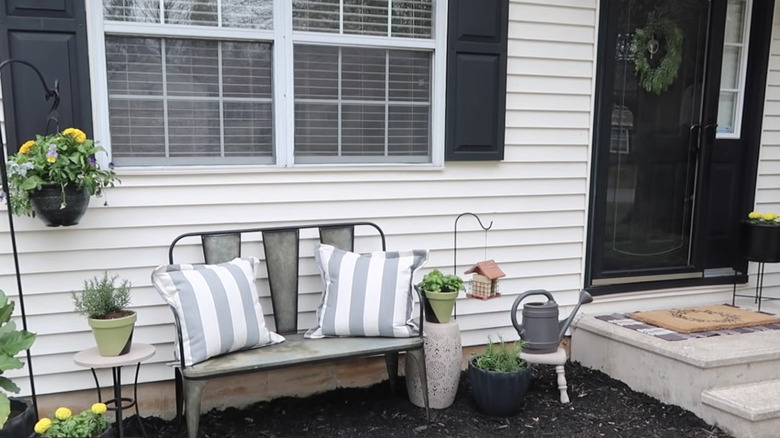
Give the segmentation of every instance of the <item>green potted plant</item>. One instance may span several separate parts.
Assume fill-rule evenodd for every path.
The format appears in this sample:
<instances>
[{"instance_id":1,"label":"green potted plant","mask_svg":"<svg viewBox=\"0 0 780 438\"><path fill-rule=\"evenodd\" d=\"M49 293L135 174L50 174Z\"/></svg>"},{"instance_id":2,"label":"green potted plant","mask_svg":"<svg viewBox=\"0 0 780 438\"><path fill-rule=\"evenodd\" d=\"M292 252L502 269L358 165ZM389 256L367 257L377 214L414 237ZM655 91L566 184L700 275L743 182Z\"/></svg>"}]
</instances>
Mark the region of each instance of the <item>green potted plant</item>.
<instances>
[{"instance_id":1,"label":"green potted plant","mask_svg":"<svg viewBox=\"0 0 780 438\"><path fill-rule=\"evenodd\" d=\"M768 263L780 262L780 217L774 213L763 213L755 211L749 214L747 219L741 222L740 227L740 254L746 259L751 261Z\"/></svg>"},{"instance_id":2,"label":"green potted plant","mask_svg":"<svg viewBox=\"0 0 780 438\"><path fill-rule=\"evenodd\" d=\"M118 275L110 276L105 272L102 277L94 277L84 281L82 291L72 293L75 310L88 317L88 322L93 332L99 352L102 356L116 356L128 353L131 346L134 327L137 317L136 312L124 308L130 303L130 293L131 283L127 280L123 280L117 285Z\"/></svg>"},{"instance_id":3,"label":"green potted plant","mask_svg":"<svg viewBox=\"0 0 780 438\"><path fill-rule=\"evenodd\" d=\"M77 224L89 205L89 196L101 194L103 189L109 186L113 187L117 178L111 163L106 170L100 167L95 156L105 150L77 128L68 128L53 135L39 136L22 144L18 152L9 158L7 165L10 191L10 207L15 215L37 216L48 226L65 226Z\"/></svg>"},{"instance_id":4,"label":"green potted plant","mask_svg":"<svg viewBox=\"0 0 780 438\"><path fill-rule=\"evenodd\" d=\"M112 431L105 416L108 407L103 403L95 403L90 408L85 410L78 414L73 415L71 410L66 407L59 407L54 413L53 418L42 418L34 425L35 437L56 438L99 438L112 436Z\"/></svg>"},{"instance_id":5,"label":"green potted plant","mask_svg":"<svg viewBox=\"0 0 780 438\"><path fill-rule=\"evenodd\" d=\"M436 269L426 274L423 278L416 286L421 293L425 307L425 316L426 322L443 323L447 323L450 319L455 301L460 291L464 289L463 281L459 276L450 274L443 274L439 269Z\"/></svg>"},{"instance_id":6,"label":"green potted plant","mask_svg":"<svg viewBox=\"0 0 780 438\"><path fill-rule=\"evenodd\" d=\"M523 347L523 342L506 343L499 337L499 343L493 343L490 339L485 351L480 355L474 357L469 361L468 374L471 384L472 394L479 410L489 415L502 416L509 416L518 412L522 404L530 382L531 370L526 361L519 357Z\"/></svg>"},{"instance_id":7,"label":"green potted plant","mask_svg":"<svg viewBox=\"0 0 780 438\"><path fill-rule=\"evenodd\" d=\"M17 330L15 323L11 319L15 305L13 301L8 300L4 292L0 289L0 386L4 391L0 391L0 435L15 436L28 436L32 431L36 416L32 404L20 399L15 398L11 399L5 391L12 393L17 393L21 390L13 381L2 375L4 371L23 368L24 363L15 357L18 353L31 347L37 335L24 330Z\"/></svg>"}]
</instances>

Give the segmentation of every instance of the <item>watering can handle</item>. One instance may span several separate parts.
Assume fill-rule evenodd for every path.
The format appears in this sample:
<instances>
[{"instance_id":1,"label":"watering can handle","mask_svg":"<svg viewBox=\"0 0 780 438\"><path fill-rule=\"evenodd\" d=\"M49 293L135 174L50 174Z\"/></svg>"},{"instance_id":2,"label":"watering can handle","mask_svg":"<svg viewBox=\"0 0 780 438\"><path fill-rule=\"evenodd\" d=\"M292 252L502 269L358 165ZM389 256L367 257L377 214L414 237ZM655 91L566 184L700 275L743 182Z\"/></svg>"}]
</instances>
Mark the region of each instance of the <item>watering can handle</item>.
<instances>
[{"instance_id":1,"label":"watering can handle","mask_svg":"<svg viewBox=\"0 0 780 438\"><path fill-rule=\"evenodd\" d=\"M554 301L553 297L549 291L541 289L536 290L530 290L523 293L516 298L511 308L511 320L513 325L517 331L519 336L522 338L525 330L522 325L518 323L516 314L520 303L529 296L536 295L543 295L547 297L548 301Z\"/></svg>"}]
</instances>

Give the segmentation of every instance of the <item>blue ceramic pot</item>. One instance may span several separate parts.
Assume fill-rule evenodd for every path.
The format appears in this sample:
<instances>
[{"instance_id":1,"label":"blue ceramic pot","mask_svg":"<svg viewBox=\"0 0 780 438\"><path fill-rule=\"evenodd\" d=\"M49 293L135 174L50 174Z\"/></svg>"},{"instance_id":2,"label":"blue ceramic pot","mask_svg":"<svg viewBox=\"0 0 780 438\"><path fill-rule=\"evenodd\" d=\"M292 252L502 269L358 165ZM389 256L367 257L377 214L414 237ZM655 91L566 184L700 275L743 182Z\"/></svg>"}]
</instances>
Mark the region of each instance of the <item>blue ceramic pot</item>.
<instances>
[{"instance_id":1,"label":"blue ceramic pot","mask_svg":"<svg viewBox=\"0 0 780 438\"><path fill-rule=\"evenodd\" d=\"M469 361L468 373L473 397L478 409L485 414L496 416L510 416L516 414L521 408L530 383L531 371L530 364L525 370L514 372L496 372L482 370L475 365L476 357Z\"/></svg>"}]
</instances>

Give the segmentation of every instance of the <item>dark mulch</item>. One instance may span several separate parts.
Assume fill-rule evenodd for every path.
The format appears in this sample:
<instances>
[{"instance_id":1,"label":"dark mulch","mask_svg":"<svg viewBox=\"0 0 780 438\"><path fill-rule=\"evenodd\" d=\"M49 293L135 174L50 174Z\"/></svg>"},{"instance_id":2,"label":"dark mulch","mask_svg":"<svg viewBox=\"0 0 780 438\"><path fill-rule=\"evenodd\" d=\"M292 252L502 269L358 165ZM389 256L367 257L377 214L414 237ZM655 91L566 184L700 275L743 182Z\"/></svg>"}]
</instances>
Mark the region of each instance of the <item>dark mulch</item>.
<instances>
[{"instance_id":1,"label":"dark mulch","mask_svg":"<svg viewBox=\"0 0 780 438\"><path fill-rule=\"evenodd\" d=\"M424 409L412 405L405 396L403 383L397 396L392 395L387 381L368 388L342 388L306 398L283 398L255 404L244 409L212 410L201 417L200 438L293 437L311 436L322 437L518 437L611 437L726 438L731 436L705 423L691 413L676 406L663 404L648 396L632 391L624 384L596 371L572 363L566 365L571 404L560 404L554 368L549 366L534 367L531 385L523 409L516 415L506 418L492 417L479 413L470 397L469 380L464 372L456 400L450 408L432 411L430 424L426 423ZM157 438L177 438L186 436L175 424L155 417L143 418L149 436ZM126 419L127 431L132 436L138 433L137 417Z\"/></svg>"}]
</instances>

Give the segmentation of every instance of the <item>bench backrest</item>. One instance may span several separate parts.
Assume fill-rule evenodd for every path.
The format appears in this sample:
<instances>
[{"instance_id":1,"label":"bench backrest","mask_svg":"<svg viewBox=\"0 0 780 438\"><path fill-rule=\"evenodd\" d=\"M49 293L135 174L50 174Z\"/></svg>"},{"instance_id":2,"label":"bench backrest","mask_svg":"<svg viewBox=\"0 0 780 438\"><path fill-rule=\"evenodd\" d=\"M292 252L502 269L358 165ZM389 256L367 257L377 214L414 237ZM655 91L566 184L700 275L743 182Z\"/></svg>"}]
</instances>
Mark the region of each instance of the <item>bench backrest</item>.
<instances>
[{"instance_id":1,"label":"bench backrest","mask_svg":"<svg viewBox=\"0 0 780 438\"><path fill-rule=\"evenodd\" d=\"M356 230L368 230L366 234L377 236L382 243L373 248L377 251L386 251L385 233L375 224L370 222L350 222L325 224L301 225L267 228L252 228L184 233L175 238L169 247L169 263L192 263L192 261L181 262L175 260L174 255L177 246L184 246L200 239L205 263L214 264L231 260L242 255L242 248L247 241L254 243L261 239L264 254L250 254L261 260L265 260L276 332L282 335L296 333L298 329L298 304L301 230L316 230L319 235L319 241L347 251L354 251Z\"/></svg>"}]
</instances>

